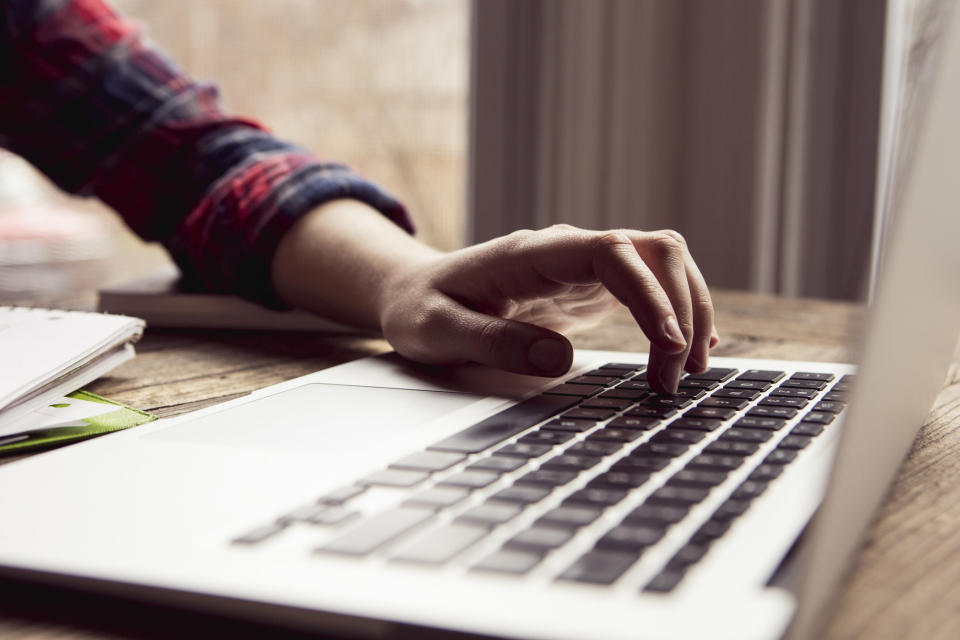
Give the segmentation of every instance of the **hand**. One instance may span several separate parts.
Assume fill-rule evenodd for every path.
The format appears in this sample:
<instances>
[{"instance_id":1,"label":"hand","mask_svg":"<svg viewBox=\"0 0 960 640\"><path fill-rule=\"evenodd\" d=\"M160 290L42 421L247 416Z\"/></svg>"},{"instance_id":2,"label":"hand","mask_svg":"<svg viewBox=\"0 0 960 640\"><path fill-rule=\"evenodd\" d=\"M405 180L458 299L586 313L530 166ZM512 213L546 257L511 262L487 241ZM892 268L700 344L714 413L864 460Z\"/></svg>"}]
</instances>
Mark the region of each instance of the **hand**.
<instances>
[{"instance_id":1,"label":"hand","mask_svg":"<svg viewBox=\"0 0 960 640\"><path fill-rule=\"evenodd\" d=\"M710 350L718 341L710 293L682 237L674 231L587 231L562 224L540 231L522 231L448 254L432 254L391 274L381 287L379 323L385 336L399 353L417 361L440 364L473 361L525 374L556 376L565 373L572 363L572 346L558 331L595 323L620 303L626 305L651 343L648 377L652 387L659 392L675 392L682 368L692 372L705 370Z\"/></svg>"}]
</instances>

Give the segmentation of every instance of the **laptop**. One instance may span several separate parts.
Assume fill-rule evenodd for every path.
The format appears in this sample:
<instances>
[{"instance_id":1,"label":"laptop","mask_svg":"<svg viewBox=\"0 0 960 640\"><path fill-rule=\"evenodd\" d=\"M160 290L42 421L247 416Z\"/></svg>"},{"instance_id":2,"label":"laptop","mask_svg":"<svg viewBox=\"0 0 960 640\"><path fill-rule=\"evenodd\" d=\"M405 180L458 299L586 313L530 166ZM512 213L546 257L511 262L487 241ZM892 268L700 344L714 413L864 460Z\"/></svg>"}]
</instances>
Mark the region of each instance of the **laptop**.
<instances>
[{"instance_id":1,"label":"laptop","mask_svg":"<svg viewBox=\"0 0 960 640\"><path fill-rule=\"evenodd\" d=\"M426 632L517 638L815 638L850 558L943 382L960 324L960 255L951 244L960 236L960 218L950 209L960 198L955 161L960 139L951 121L960 108L960 85L937 81L902 209L891 234L859 365L715 358L706 373L684 377L678 396L654 396L644 380L645 353L578 351L572 372L562 380L544 380L473 367L423 368L391 355L360 360L302 377L208 409L30 458L0 468L0 573L327 634L382 637ZM954 11L943 53L949 71L960 69L960 13Z\"/></svg>"}]
</instances>

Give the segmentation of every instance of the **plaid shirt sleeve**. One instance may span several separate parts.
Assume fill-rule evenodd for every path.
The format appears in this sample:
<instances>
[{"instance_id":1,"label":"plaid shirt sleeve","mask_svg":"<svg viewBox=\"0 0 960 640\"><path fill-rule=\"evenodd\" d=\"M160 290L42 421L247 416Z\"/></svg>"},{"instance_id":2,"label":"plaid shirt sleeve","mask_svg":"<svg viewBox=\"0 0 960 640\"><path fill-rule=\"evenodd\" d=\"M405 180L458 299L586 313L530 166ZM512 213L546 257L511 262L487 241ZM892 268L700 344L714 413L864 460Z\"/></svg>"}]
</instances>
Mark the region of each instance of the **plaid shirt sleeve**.
<instances>
[{"instance_id":1,"label":"plaid shirt sleeve","mask_svg":"<svg viewBox=\"0 0 960 640\"><path fill-rule=\"evenodd\" d=\"M272 306L281 306L270 285L269 266L279 240L299 217L325 201L349 197L373 206L409 232L413 231L407 212L397 200L341 164L321 162L305 150L275 138L255 122L226 115L219 106L215 87L193 82L160 53L144 44L137 25L118 16L101 0L0 0L0 145L24 157L64 189L77 194L97 196L120 213L143 239L162 241L186 275L209 290L240 294Z\"/></svg>"}]
</instances>

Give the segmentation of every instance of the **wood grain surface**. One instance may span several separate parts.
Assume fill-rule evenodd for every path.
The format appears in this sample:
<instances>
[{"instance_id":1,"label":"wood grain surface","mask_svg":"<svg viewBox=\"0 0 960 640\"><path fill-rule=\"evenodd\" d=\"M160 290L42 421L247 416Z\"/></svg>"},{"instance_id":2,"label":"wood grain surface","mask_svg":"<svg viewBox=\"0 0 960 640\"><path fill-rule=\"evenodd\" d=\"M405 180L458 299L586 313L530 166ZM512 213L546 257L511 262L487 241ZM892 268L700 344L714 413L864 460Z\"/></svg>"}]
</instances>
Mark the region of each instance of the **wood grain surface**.
<instances>
[{"instance_id":1,"label":"wood grain surface","mask_svg":"<svg viewBox=\"0 0 960 640\"><path fill-rule=\"evenodd\" d=\"M825 638L960 638L960 428L960 368L955 366L932 412L872 528L837 604ZM89 387L93 392L167 417L232 399L256 389L346 361L390 349L384 341L368 337L207 330L203 331L148 331L138 347L138 357ZM32 640L190 635L260 635L265 630L192 614L164 611L78 593L62 592L6 581L0 583L0 637ZM714 355L825 361L853 361L862 309L847 303L798 299L720 290L714 293L722 342ZM648 344L627 313L616 313L601 326L571 335L576 347L645 352Z\"/></svg>"}]
</instances>

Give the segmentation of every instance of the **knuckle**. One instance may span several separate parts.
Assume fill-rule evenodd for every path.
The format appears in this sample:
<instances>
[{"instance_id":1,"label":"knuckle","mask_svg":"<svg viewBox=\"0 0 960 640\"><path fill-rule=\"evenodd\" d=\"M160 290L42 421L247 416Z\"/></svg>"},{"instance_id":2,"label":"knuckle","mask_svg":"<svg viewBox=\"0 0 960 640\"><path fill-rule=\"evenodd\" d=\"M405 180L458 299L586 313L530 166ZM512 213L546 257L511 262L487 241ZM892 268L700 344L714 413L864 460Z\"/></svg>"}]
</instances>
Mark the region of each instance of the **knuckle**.
<instances>
[{"instance_id":1,"label":"knuckle","mask_svg":"<svg viewBox=\"0 0 960 640\"><path fill-rule=\"evenodd\" d=\"M428 336L436 335L448 322L447 306L436 300L425 300L421 306L416 318L415 325L417 333L423 336Z\"/></svg>"},{"instance_id":2,"label":"knuckle","mask_svg":"<svg viewBox=\"0 0 960 640\"><path fill-rule=\"evenodd\" d=\"M574 232L579 232L583 230L570 224L561 222L550 225L547 229L554 232L566 234Z\"/></svg>"},{"instance_id":3,"label":"knuckle","mask_svg":"<svg viewBox=\"0 0 960 640\"><path fill-rule=\"evenodd\" d=\"M672 240L677 244L683 247L687 247L687 242L684 236L678 232L672 229L664 229L658 232L658 233L663 235Z\"/></svg>"},{"instance_id":4,"label":"knuckle","mask_svg":"<svg viewBox=\"0 0 960 640\"><path fill-rule=\"evenodd\" d=\"M674 260L681 260L686 245L669 234L658 232L648 241L648 246L657 258L663 261Z\"/></svg>"},{"instance_id":5,"label":"knuckle","mask_svg":"<svg viewBox=\"0 0 960 640\"><path fill-rule=\"evenodd\" d=\"M596 237L596 245L602 250L617 249L624 246L633 246L631 239L624 232L612 230L599 233Z\"/></svg>"}]
</instances>

